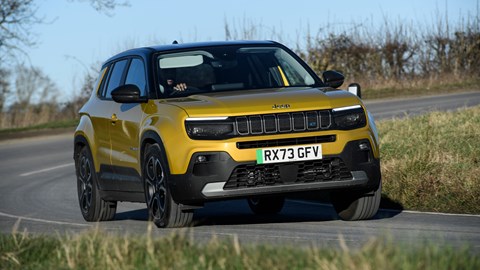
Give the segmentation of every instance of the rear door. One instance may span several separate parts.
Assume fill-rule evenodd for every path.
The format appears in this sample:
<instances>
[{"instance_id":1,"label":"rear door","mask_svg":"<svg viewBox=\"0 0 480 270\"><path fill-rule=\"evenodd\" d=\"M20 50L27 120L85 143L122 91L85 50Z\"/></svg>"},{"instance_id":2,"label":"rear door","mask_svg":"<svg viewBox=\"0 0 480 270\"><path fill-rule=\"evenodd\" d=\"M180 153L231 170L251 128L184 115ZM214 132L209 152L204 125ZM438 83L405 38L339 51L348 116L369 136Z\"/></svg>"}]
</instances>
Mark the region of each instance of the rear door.
<instances>
[{"instance_id":1,"label":"rear door","mask_svg":"<svg viewBox=\"0 0 480 270\"><path fill-rule=\"evenodd\" d=\"M100 170L101 166L110 162L110 141L109 128L110 122L109 117L111 102L103 98L102 95L109 76L110 66L105 66L102 70L96 84L97 97L93 100L87 103L88 108L84 111L87 111L92 122L93 133L94 135L91 145L92 154L94 155L96 163L99 167L96 167L96 171Z\"/></svg>"},{"instance_id":2,"label":"rear door","mask_svg":"<svg viewBox=\"0 0 480 270\"><path fill-rule=\"evenodd\" d=\"M112 168L111 159L112 145L110 133L115 119L112 119L112 113L113 107L116 103L112 99L111 92L124 81L126 68L128 63L128 59L124 59L115 62L109 65L109 69L108 76L99 93L99 102L95 105L96 116L94 120L95 133L98 143L97 157L100 164L100 176L99 182L101 190L118 190L118 185L114 180L115 176Z\"/></svg>"}]
</instances>

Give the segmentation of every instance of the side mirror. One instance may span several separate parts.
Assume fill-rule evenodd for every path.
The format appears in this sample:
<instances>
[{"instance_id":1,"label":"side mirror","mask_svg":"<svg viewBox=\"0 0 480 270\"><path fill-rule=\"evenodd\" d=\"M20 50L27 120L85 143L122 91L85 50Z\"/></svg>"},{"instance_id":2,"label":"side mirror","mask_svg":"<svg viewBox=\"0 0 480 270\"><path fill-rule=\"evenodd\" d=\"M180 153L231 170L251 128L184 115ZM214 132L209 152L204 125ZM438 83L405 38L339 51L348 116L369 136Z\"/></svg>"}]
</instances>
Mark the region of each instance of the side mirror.
<instances>
[{"instance_id":1,"label":"side mirror","mask_svg":"<svg viewBox=\"0 0 480 270\"><path fill-rule=\"evenodd\" d=\"M146 97L140 97L140 89L135 85L131 84L127 84L118 87L113 90L111 94L114 101L120 103L144 103L148 101Z\"/></svg>"},{"instance_id":2,"label":"side mirror","mask_svg":"<svg viewBox=\"0 0 480 270\"><path fill-rule=\"evenodd\" d=\"M341 86L343 83L345 78L344 75L336 71L330 70L323 72L322 76L323 76L324 83L328 86L333 88L337 88Z\"/></svg>"},{"instance_id":3,"label":"side mirror","mask_svg":"<svg viewBox=\"0 0 480 270\"><path fill-rule=\"evenodd\" d=\"M349 84L348 88L348 92L349 92L359 97L360 98L362 97L361 92L361 86L357 83L352 83L350 84Z\"/></svg>"}]
</instances>

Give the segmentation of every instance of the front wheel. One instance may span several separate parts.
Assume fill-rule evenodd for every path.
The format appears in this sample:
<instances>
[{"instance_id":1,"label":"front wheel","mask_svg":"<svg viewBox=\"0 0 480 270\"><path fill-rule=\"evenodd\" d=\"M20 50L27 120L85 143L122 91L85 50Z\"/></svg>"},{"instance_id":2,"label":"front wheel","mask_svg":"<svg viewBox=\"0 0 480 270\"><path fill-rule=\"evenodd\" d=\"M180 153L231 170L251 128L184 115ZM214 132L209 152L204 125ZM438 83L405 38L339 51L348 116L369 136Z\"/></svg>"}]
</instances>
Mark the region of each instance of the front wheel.
<instances>
[{"instance_id":1,"label":"front wheel","mask_svg":"<svg viewBox=\"0 0 480 270\"><path fill-rule=\"evenodd\" d=\"M88 147L84 146L78 153L75 160L75 164L77 177L77 188L79 204L83 216L86 221L104 221L113 220L116 212L117 205L117 201L106 201L101 198L99 192L97 185L97 177L94 168L92 156Z\"/></svg>"},{"instance_id":2,"label":"front wheel","mask_svg":"<svg viewBox=\"0 0 480 270\"><path fill-rule=\"evenodd\" d=\"M263 197L259 198L251 198L247 199L250 209L256 214L275 214L281 211L284 205L285 199L284 197Z\"/></svg>"},{"instance_id":3,"label":"front wheel","mask_svg":"<svg viewBox=\"0 0 480 270\"><path fill-rule=\"evenodd\" d=\"M168 187L169 175L168 166L164 155L159 145L157 144L147 145L145 152L143 168L143 173L145 196L146 201L150 218L158 228L183 227L188 226L192 222L193 216L193 212L185 212L180 209L180 205L173 200Z\"/></svg>"},{"instance_id":4,"label":"front wheel","mask_svg":"<svg viewBox=\"0 0 480 270\"><path fill-rule=\"evenodd\" d=\"M341 219L349 221L370 219L377 213L379 208L381 197L382 186L381 181L377 189L367 193L361 192L348 192L350 191L336 192L331 194L331 200L334 207L337 213Z\"/></svg>"}]
</instances>

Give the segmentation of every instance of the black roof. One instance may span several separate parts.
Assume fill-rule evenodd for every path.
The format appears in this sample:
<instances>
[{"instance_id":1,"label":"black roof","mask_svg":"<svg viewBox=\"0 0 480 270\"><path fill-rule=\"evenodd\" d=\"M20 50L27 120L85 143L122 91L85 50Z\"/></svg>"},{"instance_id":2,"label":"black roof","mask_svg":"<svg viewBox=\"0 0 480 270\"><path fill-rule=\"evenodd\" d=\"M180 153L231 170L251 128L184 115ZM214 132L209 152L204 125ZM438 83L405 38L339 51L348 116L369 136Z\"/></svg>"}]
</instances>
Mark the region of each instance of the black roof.
<instances>
[{"instance_id":1,"label":"black roof","mask_svg":"<svg viewBox=\"0 0 480 270\"><path fill-rule=\"evenodd\" d=\"M161 45L131 49L120 53L108 59L105 63L107 63L113 60L127 56L137 55L147 57L153 53L160 52L178 50L199 48L206 47L216 46L237 45L269 45L280 44L273 41L211 41L209 42L202 42L171 44L165 45Z\"/></svg>"}]
</instances>

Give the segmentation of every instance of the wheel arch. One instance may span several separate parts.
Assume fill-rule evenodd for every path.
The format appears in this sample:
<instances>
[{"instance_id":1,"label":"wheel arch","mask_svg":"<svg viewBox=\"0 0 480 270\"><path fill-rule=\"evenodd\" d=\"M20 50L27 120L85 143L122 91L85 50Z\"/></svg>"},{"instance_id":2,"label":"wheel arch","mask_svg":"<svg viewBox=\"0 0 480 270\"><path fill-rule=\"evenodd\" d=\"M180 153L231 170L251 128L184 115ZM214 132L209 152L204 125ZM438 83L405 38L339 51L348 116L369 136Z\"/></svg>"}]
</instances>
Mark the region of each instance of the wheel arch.
<instances>
[{"instance_id":1,"label":"wheel arch","mask_svg":"<svg viewBox=\"0 0 480 270\"><path fill-rule=\"evenodd\" d=\"M78 158L80 154L80 151L85 147L87 147L87 150L91 156L94 168L94 172L92 173L96 174L96 177L99 177L95 168L95 164L96 160L93 155L93 150L88 139L84 134L80 133L79 134L75 134L74 141L74 154L73 158L74 158L76 172L78 170L77 163ZM96 186L98 190L100 190L100 186L97 179L96 184Z\"/></svg>"},{"instance_id":2,"label":"wheel arch","mask_svg":"<svg viewBox=\"0 0 480 270\"><path fill-rule=\"evenodd\" d=\"M78 125L75 132L74 137L74 161L82 147L88 147L93 159L95 170L98 171L100 166L97 162L97 160L95 157L97 153L97 149L95 147L95 135L92 122L88 115L84 114L81 117Z\"/></svg>"},{"instance_id":3,"label":"wheel arch","mask_svg":"<svg viewBox=\"0 0 480 270\"><path fill-rule=\"evenodd\" d=\"M82 134L76 134L74 137L74 157L73 155L74 160L76 160L78 156L81 149L86 146L87 147L91 150L90 145L87 138Z\"/></svg>"},{"instance_id":4,"label":"wheel arch","mask_svg":"<svg viewBox=\"0 0 480 270\"><path fill-rule=\"evenodd\" d=\"M140 152L140 165L142 176L143 174L144 154L147 147L149 145L157 143L160 147L165 157L168 164L168 160L166 157L165 146L164 148L163 142L160 136L156 131L152 130L148 130L143 133L141 137Z\"/></svg>"}]
</instances>

